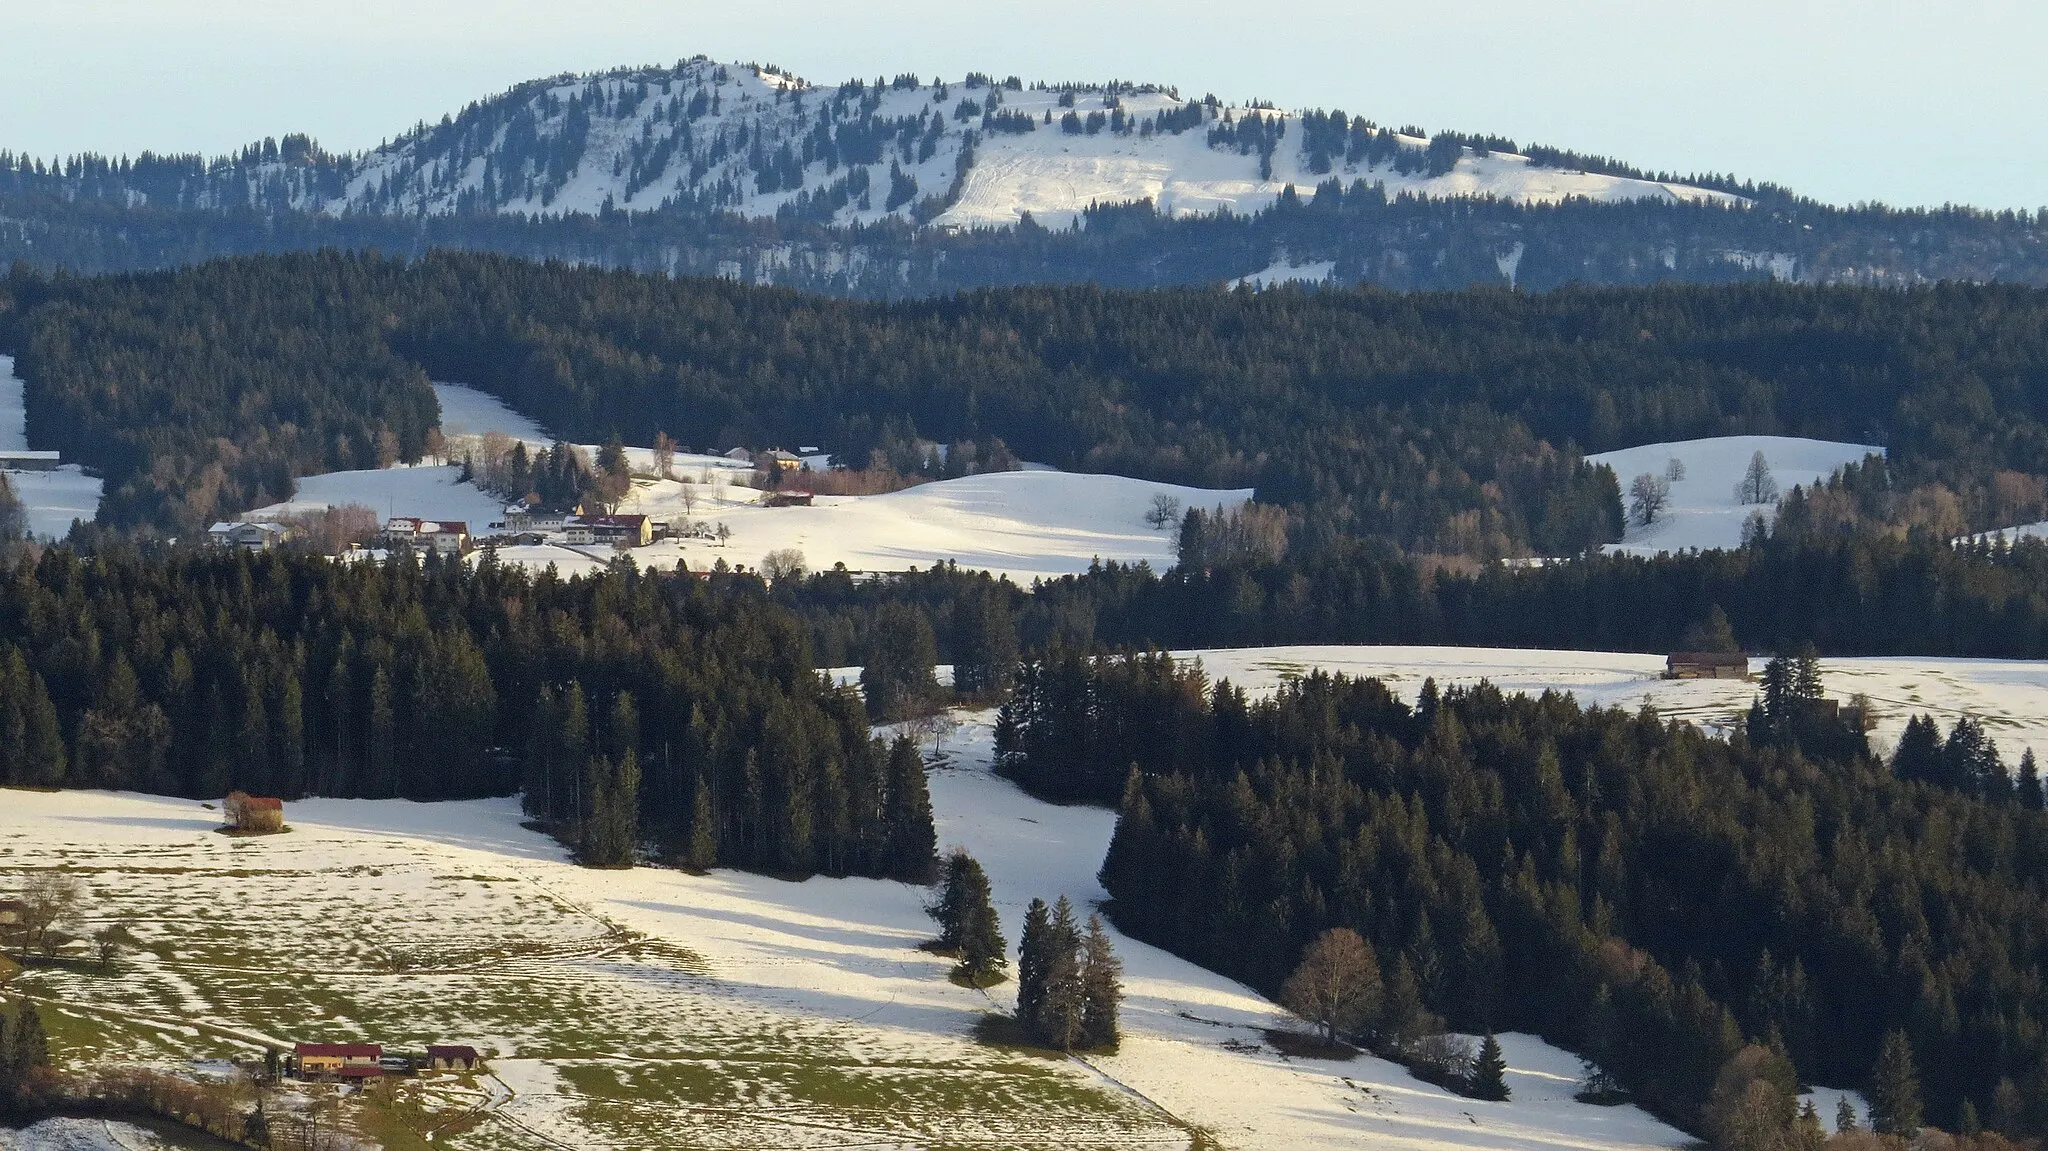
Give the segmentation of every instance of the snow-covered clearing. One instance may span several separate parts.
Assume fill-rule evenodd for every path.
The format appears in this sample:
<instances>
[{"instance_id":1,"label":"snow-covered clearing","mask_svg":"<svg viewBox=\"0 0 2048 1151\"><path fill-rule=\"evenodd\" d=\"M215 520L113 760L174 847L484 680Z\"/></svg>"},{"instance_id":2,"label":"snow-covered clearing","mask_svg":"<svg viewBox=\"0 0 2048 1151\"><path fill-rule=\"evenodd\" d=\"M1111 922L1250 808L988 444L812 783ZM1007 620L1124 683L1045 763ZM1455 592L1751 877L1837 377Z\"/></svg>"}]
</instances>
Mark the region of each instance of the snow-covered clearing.
<instances>
[{"instance_id":1,"label":"snow-covered clearing","mask_svg":"<svg viewBox=\"0 0 2048 1151\"><path fill-rule=\"evenodd\" d=\"M1964 537L1961 542L2011 543L2016 544L2025 539L2048 539L2048 521L2028 524L1994 530Z\"/></svg>"},{"instance_id":2,"label":"snow-covered clearing","mask_svg":"<svg viewBox=\"0 0 2048 1151\"><path fill-rule=\"evenodd\" d=\"M1811 486L1844 465L1873 454L1884 455L1883 447L1779 436L1728 436L1639 446L1590 456L1587 462L1612 466L1620 484L1626 508L1632 479L1645 472L1663 478L1672 459L1680 461L1686 474L1670 483L1670 501L1656 522L1646 527L1629 521L1623 542L1606 550L1645 555L1689 549L1733 548L1740 545L1743 525L1752 513L1760 511L1768 518L1775 517L1775 500L1763 506L1741 504L1736 491L1756 451L1762 451L1781 493L1797 485Z\"/></svg>"},{"instance_id":3,"label":"snow-covered clearing","mask_svg":"<svg viewBox=\"0 0 2048 1151\"><path fill-rule=\"evenodd\" d=\"M102 480L84 473L78 465L66 464L53 471L10 471L5 474L27 511L29 530L36 536L61 538L67 534L74 520L92 521L96 516L102 491ZM28 450L23 381L15 373L13 356L0 356L0 450Z\"/></svg>"},{"instance_id":4,"label":"snow-covered clearing","mask_svg":"<svg viewBox=\"0 0 2048 1151\"><path fill-rule=\"evenodd\" d=\"M1634 708L1648 701L1665 715L1690 720L1709 730L1725 731L1743 719L1758 689L1754 682L1727 680L1664 680L1664 657L1652 654L1526 649L1419 646L1311 645L1180 652L1180 657L1199 658L1211 679L1228 679L1251 692L1269 692L1285 680L1319 670L1379 678L1412 702L1426 679L1434 678L1440 687L1489 681L1505 691L1535 694L1547 690L1573 693L1582 704ZM2048 753L2048 662L1908 657L1823 658L1823 683L1832 697L1868 694L1878 715L1872 743L1888 750L1912 714L1931 713L1945 728L1964 715L1976 716L1999 744L2008 766L2016 764L2021 750L2032 745ZM1751 660L1752 673L1761 672L1764 659Z\"/></svg>"},{"instance_id":5,"label":"snow-covered clearing","mask_svg":"<svg viewBox=\"0 0 2048 1151\"><path fill-rule=\"evenodd\" d=\"M513 439L535 444L546 444L550 439L540 425L515 411L496 397L476 388L461 384L434 382L432 386L440 407L440 426L444 436L450 439L465 436L479 436L489 432L499 432Z\"/></svg>"},{"instance_id":6,"label":"snow-covered clearing","mask_svg":"<svg viewBox=\"0 0 2048 1151\"><path fill-rule=\"evenodd\" d=\"M382 519L399 516L466 521L472 533L482 535L487 524L501 520L504 503L470 483L461 482L459 465L428 465L335 472L299 478L294 499L251 510L245 518L266 519L349 504L367 505Z\"/></svg>"},{"instance_id":7,"label":"snow-covered clearing","mask_svg":"<svg viewBox=\"0 0 2048 1151\"><path fill-rule=\"evenodd\" d=\"M1325 283L1333 276L1336 265L1334 261L1318 261L1301 264L1292 263L1283 253L1275 262L1264 269L1228 282L1227 287L1249 286L1262 289L1288 283Z\"/></svg>"},{"instance_id":8,"label":"snow-covered clearing","mask_svg":"<svg viewBox=\"0 0 2048 1151\"><path fill-rule=\"evenodd\" d=\"M665 541L632 553L643 566L672 569L679 559L694 571L708 568L718 560L755 567L770 552L794 547L815 571L840 563L855 571L889 572L953 561L962 567L991 571L1019 583L1083 572L1096 560L1171 566L1174 530L1150 528L1143 519L1155 495L1166 494L1191 507L1236 507L1252 497L1250 489L1208 490L1107 475L1031 470L990 473L934 482L883 495L816 498L814 506L771 508L759 502L763 493L750 488L641 480L620 510L666 520L685 516L684 498L694 501L694 520L724 523L732 534L725 544L699 539Z\"/></svg>"}]
</instances>

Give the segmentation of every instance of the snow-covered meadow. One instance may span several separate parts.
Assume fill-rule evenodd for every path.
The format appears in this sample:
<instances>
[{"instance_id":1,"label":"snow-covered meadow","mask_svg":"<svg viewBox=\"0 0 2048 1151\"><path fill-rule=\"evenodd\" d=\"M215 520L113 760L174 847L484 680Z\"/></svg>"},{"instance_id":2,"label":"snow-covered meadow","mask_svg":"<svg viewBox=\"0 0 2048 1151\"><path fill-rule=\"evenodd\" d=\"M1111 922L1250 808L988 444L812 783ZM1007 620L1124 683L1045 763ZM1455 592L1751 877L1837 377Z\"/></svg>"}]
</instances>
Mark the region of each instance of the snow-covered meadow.
<instances>
[{"instance_id":1,"label":"snow-covered meadow","mask_svg":"<svg viewBox=\"0 0 2048 1151\"><path fill-rule=\"evenodd\" d=\"M38 968L22 982L48 999L59 1056L111 1043L161 1065L247 1053L260 1041L368 1039L394 1046L466 1041L496 1052L489 1077L433 1086L423 1097L427 1122L478 1107L479 1125L436 1140L458 1147L1191 1147L1198 1129L1228 1148L1639 1148L1683 1146L1687 1137L1632 1108L1597 1108L1572 1102L1577 1060L1526 1036L1504 1036L1514 1101L1484 1104L1450 1095L1369 1056L1342 1062L1287 1058L1263 1034L1289 1020L1248 988L1118 935L1127 971L1126 1037L1117 1054L1057 1061L976 1040L976 1023L1014 993L1008 983L981 993L949 982L946 961L916 948L930 932L921 889L886 881L813 879L799 884L736 872L591 872L570 865L554 842L521 827L517 802L308 801L289 805L290 834L252 841L215 835L217 813L185 800L127 794L8 792L0 806L0 875L54 863L82 876L95 916L128 916L146 946L111 977ZM942 842L965 844L987 865L1006 932L1014 937L1027 899L1067 894L1084 907L1104 896L1094 877L1114 824L1107 810L1042 804L990 773L992 712L969 713L931 769L932 796Z\"/></svg>"},{"instance_id":2,"label":"snow-covered meadow","mask_svg":"<svg viewBox=\"0 0 2048 1151\"><path fill-rule=\"evenodd\" d=\"M1179 652L1183 658L1199 658L1211 679L1227 679L1253 693L1271 691L1282 682L1316 670L1381 678L1398 694L1413 702L1426 679L1434 678L1440 687L1488 681L1505 691L1535 694L1550 690L1572 693L1582 704L1634 708L1649 702L1666 716L1685 719L1711 731L1728 731L1745 717L1758 685L1743 680L1663 680L1664 657L1651 654L1500 648L1421 646L1306 645ZM1999 745L2009 767L2028 746L2048 754L2048 661L1903 657L1822 658L1823 683L1831 697L1867 694L1875 708L1877 725L1870 738L1879 749L1891 748L1911 715L1929 713L1945 728L1964 715L1976 717ZM1761 671L1764 659L1751 660L1752 673Z\"/></svg>"},{"instance_id":3,"label":"snow-covered meadow","mask_svg":"<svg viewBox=\"0 0 2048 1151\"><path fill-rule=\"evenodd\" d=\"M51 472L11 471L5 474L26 508L29 530L38 537L64 538L74 520L91 521L97 515L103 483L74 464L66 464ZM15 373L14 357L0 354L0 450L27 450L24 382Z\"/></svg>"},{"instance_id":4,"label":"snow-covered meadow","mask_svg":"<svg viewBox=\"0 0 2048 1151\"><path fill-rule=\"evenodd\" d=\"M1610 551L1648 555L1658 552L1736 547L1740 544L1743 525L1754 511L1775 518L1776 500L1762 506L1742 504L1735 493L1756 451L1763 452L1780 492L1789 492L1794 485L1811 486L1844 465L1884 451L1882 447L1778 436L1728 436L1645 445L1589 456L1587 462L1611 466L1620 482L1625 507L1633 478L1644 473L1663 478L1672 459L1683 465L1684 476L1670 482L1670 502L1654 523L1645 526L1629 521L1623 542L1609 547Z\"/></svg>"}]
</instances>

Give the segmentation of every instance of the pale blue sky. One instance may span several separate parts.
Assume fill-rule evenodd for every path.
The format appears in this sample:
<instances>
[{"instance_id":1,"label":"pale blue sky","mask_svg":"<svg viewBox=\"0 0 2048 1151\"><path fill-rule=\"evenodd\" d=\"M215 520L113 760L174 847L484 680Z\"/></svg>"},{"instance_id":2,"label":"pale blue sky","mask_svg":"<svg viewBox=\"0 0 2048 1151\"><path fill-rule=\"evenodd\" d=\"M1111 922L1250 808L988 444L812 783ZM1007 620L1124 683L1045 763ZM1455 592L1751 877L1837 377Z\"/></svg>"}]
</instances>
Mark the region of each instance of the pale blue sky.
<instances>
[{"instance_id":1,"label":"pale blue sky","mask_svg":"<svg viewBox=\"0 0 2048 1151\"><path fill-rule=\"evenodd\" d=\"M1493 133L1616 156L1650 169L1732 171L1836 202L2048 206L2048 5L2035 0L1949 1L1691 0L1654 4L1604 0L1405 0L1401 3L1194 4L1188 0L869 0L865 3L777 0L712 4L691 0L366 0L321 4L272 0L0 0L0 147L36 152L226 151L261 136L308 130L331 148L354 150L529 77L694 56L774 62L818 82L907 71L953 78L971 69L1041 79L1135 79L1177 84L1184 94L1266 98L1288 107L1337 107L1384 122Z\"/></svg>"}]
</instances>

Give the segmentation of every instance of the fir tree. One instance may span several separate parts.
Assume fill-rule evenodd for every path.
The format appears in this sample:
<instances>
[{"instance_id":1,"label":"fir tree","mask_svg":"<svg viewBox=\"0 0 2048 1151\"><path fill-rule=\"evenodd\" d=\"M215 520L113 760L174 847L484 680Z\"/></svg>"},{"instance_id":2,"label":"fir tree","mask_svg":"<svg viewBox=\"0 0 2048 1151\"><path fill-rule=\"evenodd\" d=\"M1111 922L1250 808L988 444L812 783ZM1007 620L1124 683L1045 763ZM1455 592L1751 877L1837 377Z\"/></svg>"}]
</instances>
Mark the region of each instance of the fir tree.
<instances>
[{"instance_id":1,"label":"fir tree","mask_svg":"<svg viewBox=\"0 0 2048 1151\"><path fill-rule=\"evenodd\" d=\"M2038 811L2043 809L2043 786L2032 749L2028 747L2022 754L2016 787L2016 794L2019 804L2027 810Z\"/></svg>"},{"instance_id":2,"label":"fir tree","mask_svg":"<svg viewBox=\"0 0 2048 1151\"><path fill-rule=\"evenodd\" d=\"M1082 940L1078 975L1082 1006L1082 1045L1092 1049L1111 1047L1120 1040L1119 1013L1122 996L1122 965L1114 950L1100 915L1091 914Z\"/></svg>"},{"instance_id":3,"label":"fir tree","mask_svg":"<svg viewBox=\"0 0 2048 1151\"><path fill-rule=\"evenodd\" d=\"M883 822L884 854L882 873L910 882L923 882L932 876L936 855L936 837L923 762L916 747L907 736L900 736L889 749L886 773L886 798Z\"/></svg>"},{"instance_id":4,"label":"fir tree","mask_svg":"<svg viewBox=\"0 0 2048 1151\"><path fill-rule=\"evenodd\" d=\"M1510 1097L1511 1091L1505 1080L1506 1066L1502 1051L1494 1035L1489 1031L1484 1038L1477 1058L1473 1066L1471 1092L1475 1098L1494 1101L1507 1101Z\"/></svg>"},{"instance_id":5,"label":"fir tree","mask_svg":"<svg viewBox=\"0 0 2048 1151\"><path fill-rule=\"evenodd\" d=\"M1877 1133L1909 1139L1918 1133L1922 1119L1922 1104L1919 1081L1911 1047L1903 1031L1893 1030L1885 1036L1872 1069L1868 1092L1870 1127Z\"/></svg>"},{"instance_id":6,"label":"fir tree","mask_svg":"<svg viewBox=\"0 0 2048 1151\"><path fill-rule=\"evenodd\" d=\"M718 837L710 789L705 779L700 776L696 781L693 789L688 847L685 860L687 866L700 872L716 865Z\"/></svg>"},{"instance_id":7,"label":"fir tree","mask_svg":"<svg viewBox=\"0 0 2048 1151\"><path fill-rule=\"evenodd\" d=\"M1053 944L1049 906L1040 898L1033 898L1028 906L1019 945L1017 976L1017 1019L1031 1026L1040 1017L1052 955Z\"/></svg>"},{"instance_id":8,"label":"fir tree","mask_svg":"<svg viewBox=\"0 0 2048 1151\"><path fill-rule=\"evenodd\" d=\"M1855 1109L1848 1096L1844 1094L1838 1098L1835 1117L1835 1129L1837 1133L1850 1132L1858 1129L1858 1122Z\"/></svg>"}]
</instances>

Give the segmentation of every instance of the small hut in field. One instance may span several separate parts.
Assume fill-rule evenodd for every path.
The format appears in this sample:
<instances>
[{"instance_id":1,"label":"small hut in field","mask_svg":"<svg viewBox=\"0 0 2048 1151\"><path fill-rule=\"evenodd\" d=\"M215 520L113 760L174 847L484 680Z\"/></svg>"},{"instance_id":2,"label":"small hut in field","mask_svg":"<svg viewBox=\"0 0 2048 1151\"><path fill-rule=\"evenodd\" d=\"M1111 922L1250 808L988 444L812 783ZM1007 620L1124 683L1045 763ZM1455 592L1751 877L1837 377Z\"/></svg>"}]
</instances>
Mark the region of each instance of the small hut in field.
<instances>
[{"instance_id":1,"label":"small hut in field","mask_svg":"<svg viewBox=\"0 0 2048 1151\"><path fill-rule=\"evenodd\" d=\"M230 830L242 834L270 834L285 831L282 802L276 798L251 796L236 790L226 797L223 805Z\"/></svg>"}]
</instances>

